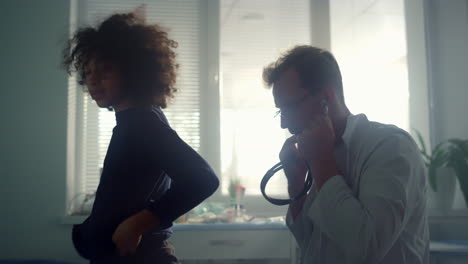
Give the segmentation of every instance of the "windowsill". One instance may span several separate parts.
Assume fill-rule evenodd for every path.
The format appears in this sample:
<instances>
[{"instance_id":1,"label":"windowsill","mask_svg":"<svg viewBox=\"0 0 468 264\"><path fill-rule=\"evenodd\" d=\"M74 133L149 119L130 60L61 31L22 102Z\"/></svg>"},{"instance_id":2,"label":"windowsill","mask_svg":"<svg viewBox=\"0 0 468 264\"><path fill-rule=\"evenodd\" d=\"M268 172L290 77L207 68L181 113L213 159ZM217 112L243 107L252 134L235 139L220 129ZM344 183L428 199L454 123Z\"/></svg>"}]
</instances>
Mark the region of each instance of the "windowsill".
<instances>
[{"instance_id":1,"label":"windowsill","mask_svg":"<svg viewBox=\"0 0 468 264\"><path fill-rule=\"evenodd\" d=\"M245 223L225 223L203 224L174 224L173 229L175 231L192 231L227 230L287 230L285 223L279 222L261 223L263 222L247 222ZM88 216L64 216L61 220L61 224L66 225L81 224Z\"/></svg>"},{"instance_id":2,"label":"windowsill","mask_svg":"<svg viewBox=\"0 0 468 264\"><path fill-rule=\"evenodd\" d=\"M435 222L449 220L453 220L464 219L468 220L468 208L466 209L462 209L446 211L429 210L429 222ZM240 228L251 226L256 226L258 227L263 226L267 226L271 225L273 227L279 226L283 226L286 228L285 224L281 223L255 223L257 224L249 223L228 223L224 224L175 224L173 228L178 229L178 226L188 226L186 227L180 227L181 229L186 230L186 228L200 229L204 229L209 228L216 225L216 226L221 228L226 227L231 227L236 226ZM78 216L74 215L69 215L61 218L61 224L68 225L78 224L83 222L87 217L87 215L82 215Z\"/></svg>"},{"instance_id":3,"label":"windowsill","mask_svg":"<svg viewBox=\"0 0 468 264\"><path fill-rule=\"evenodd\" d=\"M468 241L460 240L456 241L452 241L448 240L450 241L431 241L430 248L431 254L435 256L468 256Z\"/></svg>"},{"instance_id":4,"label":"windowsill","mask_svg":"<svg viewBox=\"0 0 468 264\"><path fill-rule=\"evenodd\" d=\"M235 231L242 230L287 230L287 226L283 223L219 223L217 224L174 224L173 229L175 231L222 231L237 230Z\"/></svg>"},{"instance_id":5,"label":"windowsill","mask_svg":"<svg viewBox=\"0 0 468 264\"><path fill-rule=\"evenodd\" d=\"M430 221L450 220L454 219L467 218L468 220L468 208L466 209L449 210L447 211L439 210L435 210L433 209L428 212Z\"/></svg>"}]
</instances>

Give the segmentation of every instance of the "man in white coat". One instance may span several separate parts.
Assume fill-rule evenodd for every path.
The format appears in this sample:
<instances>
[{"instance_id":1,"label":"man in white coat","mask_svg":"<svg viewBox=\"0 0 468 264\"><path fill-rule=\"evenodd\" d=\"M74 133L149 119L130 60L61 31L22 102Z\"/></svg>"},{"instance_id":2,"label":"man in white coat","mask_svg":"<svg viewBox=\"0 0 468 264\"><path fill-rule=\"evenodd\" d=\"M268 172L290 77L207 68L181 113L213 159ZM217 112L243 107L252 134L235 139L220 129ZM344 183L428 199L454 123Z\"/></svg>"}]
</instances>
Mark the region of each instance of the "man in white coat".
<instances>
[{"instance_id":1,"label":"man in white coat","mask_svg":"<svg viewBox=\"0 0 468 264\"><path fill-rule=\"evenodd\" d=\"M308 195L290 205L287 215L287 225L296 238L300 251L301 263L333 264L350 263L414 264L429 263L429 237L427 216L425 168L417 146L409 134L398 127L369 121L364 114L352 115L345 104L339 66L330 52L310 46L296 46L264 69L263 77L267 85L272 88L275 103L280 112L282 128L286 128L294 135L285 142L280 155L288 181L289 196L297 195L303 188L308 166L313 178L313 185Z\"/></svg>"}]
</instances>

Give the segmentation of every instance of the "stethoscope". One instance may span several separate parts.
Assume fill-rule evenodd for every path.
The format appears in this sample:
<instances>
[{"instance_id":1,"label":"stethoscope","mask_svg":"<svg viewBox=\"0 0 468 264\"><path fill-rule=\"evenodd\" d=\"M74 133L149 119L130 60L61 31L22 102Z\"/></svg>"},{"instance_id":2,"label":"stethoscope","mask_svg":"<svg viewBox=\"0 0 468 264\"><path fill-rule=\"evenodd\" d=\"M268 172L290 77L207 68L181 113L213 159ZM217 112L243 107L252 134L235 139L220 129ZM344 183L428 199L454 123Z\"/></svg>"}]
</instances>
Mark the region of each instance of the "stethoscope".
<instances>
[{"instance_id":1,"label":"stethoscope","mask_svg":"<svg viewBox=\"0 0 468 264\"><path fill-rule=\"evenodd\" d=\"M275 205L287 205L301 199L303 197L308 193L312 186L312 182L313 182L309 166L307 165L308 170L307 172L305 184L303 190L297 195L291 198L287 199L281 199L273 198L268 196L265 191L267 183L271 179L274 174L283 169L283 164L280 162L275 165L269 170L267 172L263 178L260 185L261 190L262 194L266 200Z\"/></svg>"},{"instance_id":2,"label":"stethoscope","mask_svg":"<svg viewBox=\"0 0 468 264\"><path fill-rule=\"evenodd\" d=\"M287 205L299 200L303 197L307 195L312 186L313 181L310 168L307 163L307 172L306 179L304 187L300 193L293 197L288 199L281 199L273 198L268 196L265 191L268 181L272 178L274 174L283 169L283 165L282 162L279 162L270 169L266 173L262 179L260 187L262 194L266 200L275 205ZM322 105L324 114L328 116L328 106L326 101L322 101Z\"/></svg>"}]
</instances>

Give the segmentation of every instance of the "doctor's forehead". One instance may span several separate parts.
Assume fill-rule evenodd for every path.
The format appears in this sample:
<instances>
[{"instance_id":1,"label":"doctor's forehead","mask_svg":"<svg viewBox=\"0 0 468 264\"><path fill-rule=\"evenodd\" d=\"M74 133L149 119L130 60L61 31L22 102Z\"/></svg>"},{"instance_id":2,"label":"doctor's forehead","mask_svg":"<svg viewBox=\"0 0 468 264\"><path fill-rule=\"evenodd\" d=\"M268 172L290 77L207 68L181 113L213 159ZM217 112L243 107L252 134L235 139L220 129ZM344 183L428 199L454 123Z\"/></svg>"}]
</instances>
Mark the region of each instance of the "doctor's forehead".
<instances>
[{"instance_id":1,"label":"doctor's forehead","mask_svg":"<svg viewBox=\"0 0 468 264\"><path fill-rule=\"evenodd\" d=\"M276 107L280 107L286 105L290 102L296 100L300 96L301 96L307 92L302 86L299 76L296 70L292 68L290 68L279 75L278 80L273 83L272 91Z\"/></svg>"}]
</instances>

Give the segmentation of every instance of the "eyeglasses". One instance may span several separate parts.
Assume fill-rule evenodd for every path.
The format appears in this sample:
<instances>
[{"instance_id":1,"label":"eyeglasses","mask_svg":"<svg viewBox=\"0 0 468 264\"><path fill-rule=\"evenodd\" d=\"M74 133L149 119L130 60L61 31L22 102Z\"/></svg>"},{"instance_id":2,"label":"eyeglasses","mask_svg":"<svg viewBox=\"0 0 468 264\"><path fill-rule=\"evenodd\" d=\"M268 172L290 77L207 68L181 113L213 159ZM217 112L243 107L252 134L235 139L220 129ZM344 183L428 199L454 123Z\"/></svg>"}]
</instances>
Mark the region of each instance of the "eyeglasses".
<instances>
[{"instance_id":1,"label":"eyeglasses","mask_svg":"<svg viewBox=\"0 0 468 264\"><path fill-rule=\"evenodd\" d=\"M278 110L274 115L275 118L279 116L284 117L284 116L298 108L300 105L301 104L313 94L310 93L306 93L305 95L298 99L280 108L283 108L283 110Z\"/></svg>"}]
</instances>

